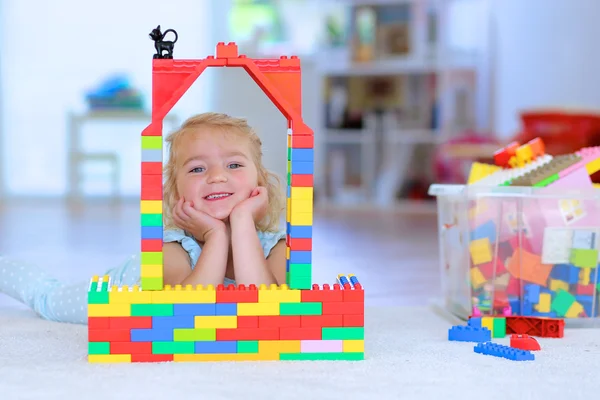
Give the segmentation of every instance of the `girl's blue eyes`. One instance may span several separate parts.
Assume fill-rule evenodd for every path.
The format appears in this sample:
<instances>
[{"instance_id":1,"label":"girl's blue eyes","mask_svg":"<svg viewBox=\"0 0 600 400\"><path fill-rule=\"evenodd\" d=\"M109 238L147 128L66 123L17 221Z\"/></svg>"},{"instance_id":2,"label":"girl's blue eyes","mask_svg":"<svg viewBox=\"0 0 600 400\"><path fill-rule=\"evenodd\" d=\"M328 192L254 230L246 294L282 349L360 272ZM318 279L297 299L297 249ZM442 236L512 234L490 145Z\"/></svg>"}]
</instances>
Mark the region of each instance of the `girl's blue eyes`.
<instances>
[{"instance_id":1,"label":"girl's blue eyes","mask_svg":"<svg viewBox=\"0 0 600 400\"><path fill-rule=\"evenodd\" d=\"M233 169L237 169L243 166L239 163L232 163L228 165L228 168ZM200 173L204 171L206 169L203 167L195 167L197 168L193 168L190 172L195 173Z\"/></svg>"}]
</instances>

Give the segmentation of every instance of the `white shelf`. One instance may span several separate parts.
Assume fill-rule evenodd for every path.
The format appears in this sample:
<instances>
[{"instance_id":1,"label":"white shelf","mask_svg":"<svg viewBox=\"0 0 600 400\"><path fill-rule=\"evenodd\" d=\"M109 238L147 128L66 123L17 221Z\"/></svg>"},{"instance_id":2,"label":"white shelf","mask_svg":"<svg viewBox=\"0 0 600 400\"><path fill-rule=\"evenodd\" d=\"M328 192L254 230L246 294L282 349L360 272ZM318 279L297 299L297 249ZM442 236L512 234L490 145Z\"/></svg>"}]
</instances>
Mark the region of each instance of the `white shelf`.
<instances>
[{"instance_id":1,"label":"white shelf","mask_svg":"<svg viewBox=\"0 0 600 400\"><path fill-rule=\"evenodd\" d=\"M449 57L432 58L420 57L408 57L384 59L366 62L354 62L344 57L329 59L325 62L325 57L319 57L320 61L317 64L317 71L324 75L347 76L380 76L406 74L419 73L423 74L432 73L441 73L446 71L465 70L472 70L478 68L478 61L476 57L467 55L456 55Z\"/></svg>"},{"instance_id":2,"label":"white shelf","mask_svg":"<svg viewBox=\"0 0 600 400\"><path fill-rule=\"evenodd\" d=\"M434 214L437 212L437 205L435 200L398 200L392 204L383 206L370 201L359 201L350 203L343 203L332 201L327 201L323 200L315 203L315 210L322 212L333 210L337 211L341 210L348 211L348 210L360 212L388 212L425 215Z\"/></svg>"}]
</instances>

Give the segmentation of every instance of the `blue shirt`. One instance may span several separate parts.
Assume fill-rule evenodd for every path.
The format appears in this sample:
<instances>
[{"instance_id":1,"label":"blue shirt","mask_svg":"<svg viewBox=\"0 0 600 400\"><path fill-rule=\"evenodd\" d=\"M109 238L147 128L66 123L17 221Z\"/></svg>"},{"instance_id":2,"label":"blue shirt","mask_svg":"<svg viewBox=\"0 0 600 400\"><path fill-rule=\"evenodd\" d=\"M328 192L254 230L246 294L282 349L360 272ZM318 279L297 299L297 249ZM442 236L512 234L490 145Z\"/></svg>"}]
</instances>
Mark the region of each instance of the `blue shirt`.
<instances>
[{"instance_id":1,"label":"blue shirt","mask_svg":"<svg viewBox=\"0 0 600 400\"><path fill-rule=\"evenodd\" d=\"M179 242L189 255L191 268L193 269L197 262L202 250L201 247L195 239L184 231L180 229L169 229L164 231L163 240L165 242ZM286 236L286 231L284 230L274 232L269 232L257 231L258 236L263 249L265 258L267 258L275 245L281 240L285 240ZM235 284L235 281L225 278L224 285Z\"/></svg>"}]
</instances>

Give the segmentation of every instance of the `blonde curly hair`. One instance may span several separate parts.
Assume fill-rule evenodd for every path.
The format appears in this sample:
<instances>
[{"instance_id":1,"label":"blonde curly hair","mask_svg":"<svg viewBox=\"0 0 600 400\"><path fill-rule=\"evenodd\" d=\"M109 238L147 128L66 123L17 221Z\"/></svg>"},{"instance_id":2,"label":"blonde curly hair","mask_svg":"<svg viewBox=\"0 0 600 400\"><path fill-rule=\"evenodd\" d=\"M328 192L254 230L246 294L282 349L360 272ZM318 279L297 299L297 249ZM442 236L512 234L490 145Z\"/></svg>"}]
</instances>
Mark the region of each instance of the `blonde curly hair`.
<instances>
[{"instance_id":1,"label":"blonde curly hair","mask_svg":"<svg viewBox=\"0 0 600 400\"><path fill-rule=\"evenodd\" d=\"M180 128L167 136L166 141L169 147L169 158L163 170L163 221L165 228L176 228L173 221L171 212L179 197L176 182L176 176L180 161L178 157L181 139L187 135L195 132L201 127L209 127L219 129L245 137L249 141L252 158L258 172L258 185L267 188L269 203L268 212L264 219L257 224L257 229L261 231L278 231L280 218L285 208L286 201L284 193L281 187L281 181L278 176L264 167L262 160L262 142L252 127L248 124L246 119L233 117L222 113L209 112L193 116L186 120Z\"/></svg>"}]
</instances>

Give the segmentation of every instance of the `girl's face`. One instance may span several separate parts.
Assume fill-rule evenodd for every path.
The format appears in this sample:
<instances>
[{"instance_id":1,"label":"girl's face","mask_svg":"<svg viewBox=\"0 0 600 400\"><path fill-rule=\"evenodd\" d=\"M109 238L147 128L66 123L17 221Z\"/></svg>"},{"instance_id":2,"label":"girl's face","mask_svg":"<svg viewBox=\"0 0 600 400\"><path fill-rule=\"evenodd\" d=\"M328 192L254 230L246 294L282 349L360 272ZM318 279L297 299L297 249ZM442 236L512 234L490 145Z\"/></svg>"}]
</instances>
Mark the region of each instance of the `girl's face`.
<instances>
[{"instance_id":1,"label":"girl's face","mask_svg":"<svg viewBox=\"0 0 600 400\"><path fill-rule=\"evenodd\" d=\"M196 131L183 137L178 156L178 169L176 179L179 195L189 202L193 202L195 208L215 218L222 220L226 219L237 204L249 198L251 193L258 185L258 171L252 159L249 142L238 135L209 127L202 127Z\"/></svg>"}]
</instances>

